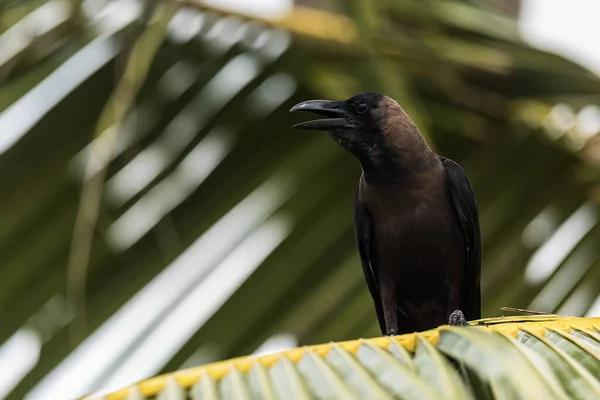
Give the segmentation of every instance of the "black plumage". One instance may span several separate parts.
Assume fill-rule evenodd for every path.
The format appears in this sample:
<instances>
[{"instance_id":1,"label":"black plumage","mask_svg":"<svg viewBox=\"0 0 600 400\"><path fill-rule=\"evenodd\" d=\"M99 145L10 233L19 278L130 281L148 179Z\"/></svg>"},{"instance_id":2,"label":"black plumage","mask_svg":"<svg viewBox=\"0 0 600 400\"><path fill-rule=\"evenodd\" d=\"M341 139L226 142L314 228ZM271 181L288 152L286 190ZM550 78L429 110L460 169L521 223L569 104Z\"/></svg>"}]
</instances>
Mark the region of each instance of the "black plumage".
<instances>
[{"instance_id":1,"label":"black plumage","mask_svg":"<svg viewBox=\"0 0 600 400\"><path fill-rule=\"evenodd\" d=\"M354 222L356 240L367 285L373 299L382 334L397 334L430 329L446 323L464 323L461 312L467 320L480 319L480 259L481 255L480 232L477 205L468 179L462 168L452 160L437 155L430 149L417 128L404 111L393 99L378 93L362 93L343 101L312 100L295 105L291 111L308 111L320 114L328 118L297 124L296 128L328 131L333 139L358 158L363 171L356 191Z\"/></svg>"}]
</instances>

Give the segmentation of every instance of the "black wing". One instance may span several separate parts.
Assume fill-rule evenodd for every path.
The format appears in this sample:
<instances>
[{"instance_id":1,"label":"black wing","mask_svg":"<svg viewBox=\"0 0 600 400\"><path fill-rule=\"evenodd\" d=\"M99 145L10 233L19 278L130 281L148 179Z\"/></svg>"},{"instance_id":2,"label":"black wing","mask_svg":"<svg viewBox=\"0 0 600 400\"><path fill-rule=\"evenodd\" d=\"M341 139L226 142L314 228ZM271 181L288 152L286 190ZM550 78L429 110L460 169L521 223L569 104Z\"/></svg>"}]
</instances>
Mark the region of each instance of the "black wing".
<instances>
[{"instance_id":1,"label":"black wing","mask_svg":"<svg viewBox=\"0 0 600 400\"><path fill-rule=\"evenodd\" d=\"M463 169L455 162L451 160L440 156L445 169L447 180L453 203L453 205L460 223L467 246L467 294L469 309L463 311L467 320L481 319L480 269L481 271L481 246L480 229L477 206L473 192L469 181Z\"/></svg>"},{"instance_id":2,"label":"black wing","mask_svg":"<svg viewBox=\"0 0 600 400\"><path fill-rule=\"evenodd\" d=\"M371 241L371 223L369 214L366 208L360 201L358 197L358 189L355 196L354 229L355 235L365 278L369 291L373 299L378 320L382 334L385 335L385 322L380 294L375 273L372 267L372 262L370 245Z\"/></svg>"}]
</instances>

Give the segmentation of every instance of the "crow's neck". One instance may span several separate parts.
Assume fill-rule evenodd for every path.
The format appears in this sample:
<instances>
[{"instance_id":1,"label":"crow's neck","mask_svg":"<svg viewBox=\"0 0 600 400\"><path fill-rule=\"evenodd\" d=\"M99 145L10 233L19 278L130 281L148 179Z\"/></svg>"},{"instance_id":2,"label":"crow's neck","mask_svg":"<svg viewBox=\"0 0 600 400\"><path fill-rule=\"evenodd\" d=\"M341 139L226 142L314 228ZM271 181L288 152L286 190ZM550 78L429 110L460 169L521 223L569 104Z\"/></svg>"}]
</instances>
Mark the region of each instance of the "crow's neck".
<instances>
[{"instance_id":1,"label":"crow's neck","mask_svg":"<svg viewBox=\"0 0 600 400\"><path fill-rule=\"evenodd\" d=\"M402 149L391 146L381 146L372 152L369 156L359 158L363 172L363 176L366 182L373 184L391 184L406 185L417 179L424 173L440 167L441 163L438 157L421 138L421 143L418 142L409 149Z\"/></svg>"}]
</instances>

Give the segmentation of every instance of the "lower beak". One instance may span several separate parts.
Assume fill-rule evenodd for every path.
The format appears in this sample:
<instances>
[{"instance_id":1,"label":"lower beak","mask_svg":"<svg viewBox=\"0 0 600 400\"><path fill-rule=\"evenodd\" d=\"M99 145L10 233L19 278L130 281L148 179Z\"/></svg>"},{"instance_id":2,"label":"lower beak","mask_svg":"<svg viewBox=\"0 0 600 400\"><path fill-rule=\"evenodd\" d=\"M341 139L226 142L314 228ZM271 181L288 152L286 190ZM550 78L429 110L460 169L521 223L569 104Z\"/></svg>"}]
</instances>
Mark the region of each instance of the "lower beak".
<instances>
[{"instance_id":1,"label":"lower beak","mask_svg":"<svg viewBox=\"0 0 600 400\"><path fill-rule=\"evenodd\" d=\"M342 102L323 100L310 100L298 104L291 108L290 112L301 111L312 112L329 118L310 121L297 124L292 127L296 129L319 130L326 130L352 127L348 115L344 110L343 104Z\"/></svg>"}]
</instances>

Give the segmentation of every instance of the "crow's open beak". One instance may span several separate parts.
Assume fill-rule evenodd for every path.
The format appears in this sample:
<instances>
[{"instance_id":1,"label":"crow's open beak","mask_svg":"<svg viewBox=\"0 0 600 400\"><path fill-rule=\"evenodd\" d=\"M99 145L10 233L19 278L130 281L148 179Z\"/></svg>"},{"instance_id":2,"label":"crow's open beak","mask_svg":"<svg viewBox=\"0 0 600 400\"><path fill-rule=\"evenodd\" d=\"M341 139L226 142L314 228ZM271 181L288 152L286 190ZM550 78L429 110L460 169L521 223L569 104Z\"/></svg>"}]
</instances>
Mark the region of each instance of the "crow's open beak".
<instances>
[{"instance_id":1,"label":"crow's open beak","mask_svg":"<svg viewBox=\"0 0 600 400\"><path fill-rule=\"evenodd\" d=\"M352 125L347 113L344 108L344 103L339 101L317 100L310 100L298 104L291 108L290 112L302 111L311 112L324 116L329 118L309 121L297 124L292 127L296 129L319 130L325 130L345 128L350 128Z\"/></svg>"}]
</instances>

